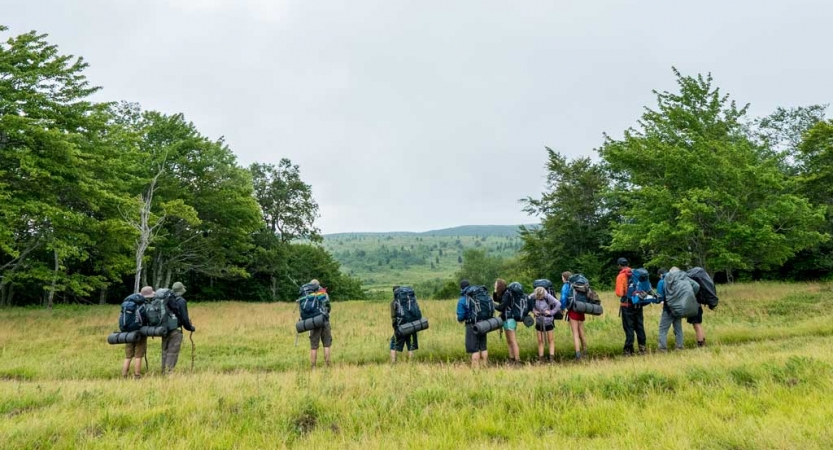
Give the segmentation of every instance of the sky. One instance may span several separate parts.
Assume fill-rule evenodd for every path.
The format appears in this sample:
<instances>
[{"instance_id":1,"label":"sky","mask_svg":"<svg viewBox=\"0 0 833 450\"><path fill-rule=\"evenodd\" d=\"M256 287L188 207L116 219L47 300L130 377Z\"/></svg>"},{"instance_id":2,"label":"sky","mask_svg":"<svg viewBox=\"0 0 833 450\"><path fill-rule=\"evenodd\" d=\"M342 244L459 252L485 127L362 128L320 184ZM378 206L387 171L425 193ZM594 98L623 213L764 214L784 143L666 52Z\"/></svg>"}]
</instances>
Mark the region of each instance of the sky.
<instances>
[{"instance_id":1,"label":"sky","mask_svg":"<svg viewBox=\"0 0 833 450\"><path fill-rule=\"evenodd\" d=\"M766 115L778 107L833 103L833 58L829 57L833 40L833 3L826 0L722 0L678 1L656 0L530 1L446 0L0 0L0 23L10 28L6 36L33 30L46 33L62 52L83 56L90 65L86 76L102 89L95 100L139 102L143 108L185 114L207 137L224 138L244 166L256 162L276 163L285 156L297 164L321 208L317 225L326 233L361 231L421 231L468 224L514 224L538 222L523 212L519 199L539 196L545 188L546 146L572 157L593 156L607 134L615 138L637 122L644 108L656 104L653 92L675 89L672 65L687 75L711 72L717 85L741 104L750 103L751 116Z\"/></svg>"}]
</instances>

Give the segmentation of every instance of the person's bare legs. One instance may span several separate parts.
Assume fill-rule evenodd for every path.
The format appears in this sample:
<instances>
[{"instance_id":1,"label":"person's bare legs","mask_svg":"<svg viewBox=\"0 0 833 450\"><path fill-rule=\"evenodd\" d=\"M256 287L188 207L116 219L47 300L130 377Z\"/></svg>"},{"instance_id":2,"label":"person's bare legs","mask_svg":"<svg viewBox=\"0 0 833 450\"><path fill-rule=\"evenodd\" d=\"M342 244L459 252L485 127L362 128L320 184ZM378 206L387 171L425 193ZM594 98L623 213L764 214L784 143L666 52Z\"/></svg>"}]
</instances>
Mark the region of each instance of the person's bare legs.
<instances>
[{"instance_id":1,"label":"person's bare legs","mask_svg":"<svg viewBox=\"0 0 833 450\"><path fill-rule=\"evenodd\" d=\"M127 377L128 375L131 362L132 358L125 358L123 364L122 373L122 377Z\"/></svg>"},{"instance_id":2,"label":"person's bare legs","mask_svg":"<svg viewBox=\"0 0 833 450\"><path fill-rule=\"evenodd\" d=\"M315 367L316 366L317 358L317 349L311 349L310 352L310 359L311 367Z\"/></svg>"},{"instance_id":3,"label":"person's bare legs","mask_svg":"<svg viewBox=\"0 0 833 450\"><path fill-rule=\"evenodd\" d=\"M581 322L575 320L571 320L570 322L572 336L573 336L575 352L577 353L581 352L581 347L582 343L580 326Z\"/></svg>"},{"instance_id":4,"label":"person's bare legs","mask_svg":"<svg viewBox=\"0 0 833 450\"><path fill-rule=\"evenodd\" d=\"M471 354L471 363L472 369L474 369L478 368L480 356L480 352L475 352Z\"/></svg>"},{"instance_id":5,"label":"person's bare legs","mask_svg":"<svg viewBox=\"0 0 833 450\"><path fill-rule=\"evenodd\" d=\"M481 366L483 367L487 366L488 362L488 351L482 351L480 352Z\"/></svg>"},{"instance_id":6,"label":"person's bare legs","mask_svg":"<svg viewBox=\"0 0 833 450\"><path fill-rule=\"evenodd\" d=\"M584 324L584 322L578 322L578 326L580 339L581 343L581 349L582 353L586 353L587 349L587 341L585 333Z\"/></svg>"},{"instance_id":7,"label":"person's bare legs","mask_svg":"<svg viewBox=\"0 0 833 450\"><path fill-rule=\"evenodd\" d=\"M391 350L390 353L391 363L396 363L397 356L396 355L397 352L395 350Z\"/></svg>"},{"instance_id":8,"label":"person's bare legs","mask_svg":"<svg viewBox=\"0 0 833 450\"><path fill-rule=\"evenodd\" d=\"M134 371L134 376L141 376L142 359L140 356L139 358L135 358Z\"/></svg>"},{"instance_id":9,"label":"person's bare legs","mask_svg":"<svg viewBox=\"0 0 833 450\"><path fill-rule=\"evenodd\" d=\"M409 350L408 353L408 361L410 362L412 359L414 354L412 350Z\"/></svg>"},{"instance_id":10,"label":"person's bare legs","mask_svg":"<svg viewBox=\"0 0 833 450\"><path fill-rule=\"evenodd\" d=\"M555 350L554 333L551 329L551 331L546 331L549 344L549 356L554 359ZM539 349L540 347L540 340L539 342ZM541 353L540 349L539 351L539 355Z\"/></svg>"},{"instance_id":11,"label":"person's bare legs","mask_svg":"<svg viewBox=\"0 0 833 450\"><path fill-rule=\"evenodd\" d=\"M519 361L519 348L516 337L516 332L512 330L505 330L507 341L509 356L509 358L514 360Z\"/></svg>"},{"instance_id":12,"label":"person's bare legs","mask_svg":"<svg viewBox=\"0 0 833 450\"><path fill-rule=\"evenodd\" d=\"M544 354L544 343L543 341L544 333L540 331L536 331L537 340L538 346L538 355L539 359L542 359Z\"/></svg>"},{"instance_id":13,"label":"person's bare legs","mask_svg":"<svg viewBox=\"0 0 833 450\"><path fill-rule=\"evenodd\" d=\"M702 343L705 341L705 333L702 324L693 324L693 328L694 328L696 335L696 339L699 347L703 345Z\"/></svg>"},{"instance_id":14,"label":"person's bare legs","mask_svg":"<svg viewBox=\"0 0 833 450\"><path fill-rule=\"evenodd\" d=\"M330 351L330 347L324 347L325 364L328 366L330 365L330 356L331 352Z\"/></svg>"}]
</instances>

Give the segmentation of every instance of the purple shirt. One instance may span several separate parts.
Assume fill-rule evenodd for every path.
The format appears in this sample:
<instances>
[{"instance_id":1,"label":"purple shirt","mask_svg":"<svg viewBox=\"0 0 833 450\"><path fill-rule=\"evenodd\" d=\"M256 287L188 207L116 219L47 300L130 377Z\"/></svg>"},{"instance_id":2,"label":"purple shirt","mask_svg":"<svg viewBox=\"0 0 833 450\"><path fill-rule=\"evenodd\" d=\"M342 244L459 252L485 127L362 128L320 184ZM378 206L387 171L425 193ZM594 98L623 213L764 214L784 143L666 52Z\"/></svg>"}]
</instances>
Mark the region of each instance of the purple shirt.
<instances>
[{"instance_id":1,"label":"purple shirt","mask_svg":"<svg viewBox=\"0 0 833 450\"><path fill-rule=\"evenodd\" d=\"M557 299L547 292L544 297L538 301L533 293L528 298L535 301L533 312L539 314L536 319L536 322L540 324L542 321L544 326L552 325L554 320L553 315L560 311L561 306ZM549 315L545 315L544 312L549 312Z\"/></svg>"}]
</instances>

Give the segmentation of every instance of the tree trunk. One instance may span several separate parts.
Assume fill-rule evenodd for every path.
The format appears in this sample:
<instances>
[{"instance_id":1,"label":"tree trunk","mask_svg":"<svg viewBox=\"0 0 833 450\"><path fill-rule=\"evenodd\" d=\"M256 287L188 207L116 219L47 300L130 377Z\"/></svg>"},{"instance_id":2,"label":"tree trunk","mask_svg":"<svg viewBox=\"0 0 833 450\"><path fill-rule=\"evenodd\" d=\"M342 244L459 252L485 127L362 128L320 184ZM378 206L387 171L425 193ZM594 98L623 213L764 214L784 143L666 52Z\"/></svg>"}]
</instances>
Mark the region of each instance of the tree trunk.
<instances>
[{"instance_id":1,"label":"tree trunk","mask_svg":"<svg viewBox=\"0 0 833 450\"><path fill-rule=\"evenodd\" d=\"M8 291L6 295L5 301L7 306L12 306L14 305L13 301L14 293L14 282L10 282L8 285Z\"/></svg>"},{"instance_id":2,"label":"tree trunk","mask_svg":"<svg viewBox=\"0 0 833 450\"><path fill-rule=\"evenodd\" d=\"M59 259L58 255L57 250L53 250L54 258L54 267L53 278L47 301L47 309L52 310L54 302L54 298L56 287L58 275L59 265Z\"/></svg>"},{"instance_id":3,"label":"tree trunk","mask_svg":"<svg viewBox=\"0 0 833 450\"><path fill-rule=\"evenodd\" d=\"M733 284L734 282L733 278L732 271L731 269L727 269L725 270L726 274L727 282L729 284Z\"/></svg>"},{"instance_id":4,"label":"tree trunk","mask_svg":"<svg viewBox=\"0 0 833 450\"><path fill-rule=\"evenodd\" d=\"M270 285L271 291L271 297L272 301L275 301L277 297L277 286L278 288L277 282L277 278L273 275L270 276L271 282L271 287Z\"/></svg>"},{"instance_id":5,"label":"tree trunk","mask_svg":"<svg viewBox=\"0 0 833 450\"><path fill-rule=\"evenodd\" d=\"M172 277L172 271L169 267L166 271L165 280L164 279L164 284L159 287L170 288Z\"/></svg>"},{"instance_id":6,"label":"tree trunk","mask_svg":"<svg viewBox=\"0 0 833 450\"><path fill-rule=\"evenodd\" d=\"M106 303L108 287L107 284L100 289L99 301L99 305L105 305Z\"/></svg>"},{"instance_id":7,"label":"tree trunk","mask_svg":"<svg viewBox=\"0 0 833 450\"><path fill-rule=\"evenodd\" d=\"M148 270L144 269L141 273L141 275L140 282L142 286L144 286L148 285L147 279L148 273L147 275ZM140 288L136 288L136 293L138 293Z\"/></svg>"},{"instance_id":8,"label":"tree trunk","mask_svg":"<svg viewBox=\"0 0 833 450\"><path fill-rule=\"evenodd\" d=\"M0 307L10 306L10 302L7 302L6 298L7 289L7 285L4 281L0 281Z\"/></svg>"}]
</instances>

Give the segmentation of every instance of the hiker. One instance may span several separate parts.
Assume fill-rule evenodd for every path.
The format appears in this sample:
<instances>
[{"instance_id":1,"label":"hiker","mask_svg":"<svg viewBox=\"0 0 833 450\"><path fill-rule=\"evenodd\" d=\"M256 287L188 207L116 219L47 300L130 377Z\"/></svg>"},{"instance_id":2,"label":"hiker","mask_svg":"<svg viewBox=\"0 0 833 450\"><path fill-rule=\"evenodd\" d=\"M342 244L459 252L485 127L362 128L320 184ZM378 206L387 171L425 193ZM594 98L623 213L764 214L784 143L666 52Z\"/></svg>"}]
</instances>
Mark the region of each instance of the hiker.
<instances>
[{"instance_id":1,"label":"hiker","mask_svg":"<svg viewBox=\"0 0 833 450\"><path fill-rule=\"evenodd\" d=\"M659 331L658 346L660 352L667 352L667 335L670 327L673 325L675 340L675 348L679 350L683 349L684 344L683 335L682 322L681 318L674 316L666 301L665 290L665 277L668 271L662 267L658 272L660 279L657 285L657 294L658 298L662 304L662 311L659 326Z\"/></svg>"},{"instance_id":2,"label":"hiker","mask_svg":"<svg viewBox=\"0 0 833 450\"><path fill-rule=\"evenodd\" d=\"M512 295L507 289L507 284L505 280L501 279L497 279L494 286L494 291L492 295L492 300L496 305L495 309L500 312L500 317L503 321L503 331L505 332L507 341L509 362L511 364L520 364L519 347L516 334L517 326L517 318L513 315L512 306L514 299Z\"/></svg>"},{"instance_id":3,"label":"hiker","mask_svg":"<svg viewBox=\"0 0 833 450\"><path fill-rule=\"evenodd\" d=\"M123 379L128 377L131 362L135 357L134 372L133 378L137 379L141 378L142 358L146 357L147 345L147 336L142 335L137 342L125 344L125 358L123 362L122 373ZM143 304L151 300L155 293L151 286L144 286L138 295L131 295L126 299L138 304L135 314L139 315L139 326L143 322Z\"/></svg>"},{"instance_id":4,"label":"hiker","mask_svg":"<svg viewBox=\"0 0 833 450\"><path fill-rule=\"evenodd\" d=\"M544 340L548 345L548 352L547 361L552 362L555 356L554 329L554 316L559 312L561 307L557 299L547 292L545 288L540 286L535 288L534 293L529 296L529 299L534 301L533 315L535 316L535 324L538 346L538 358L541 363L544 359Z\"/></svg>"},{"instance_id":5,"label":"hiker","mask_svg":"<svg viewBox=\"0 0 833 450\"><path fill-rule=\"evenodd\" d=\"M402 287L398 286L393 286L393 299L391 303L391 315L392 325L394 332L390 342L390 347L391 363L396 363L397 356L397 352L402 352L407 344L408 352L408 362L413 358L413 352L418 350L418 331L403 337L397 335L397 328L402 324L419 320L422 316L417 303L414 291L409 287Z\"/></svg>"},{"instance_id":6,"label":"hiker","mask_svg":"<svg viewBox=\"0 0 833 450\"><path fill-rule=\"evenodd\" d=\"M706 338L705 337L705 332L702 325L703 319L703 309L702 305L698 305L698 310L697 315L690 317L686 318L687 323L691 324L695 331L697 346L700 347L704 347Z\"/></svg>"},{"instance_id":7,"label":"hiker","mask_svg":"<svg viewBox=\"0 0 833 450\"><path fill-rule=\"evenodd\" d=\"M626 258L620 257L617 261L619 272L616 279L615 290L615 295L620 298L620 314L622 318L623 329L625 333L625 341L623 349L623 354L629 356L634 354L634 333L636 338L639 348L639 353L643 354L647 351L646 344L646 337L644 329L643 310L641 305L634 305L628 294L631 279L632 271Z\"/></svg>"},{"instance_id":8,"label":"hiker","mask_svg":"<svg viewBox=\"0 0 833 450\"><path fill-rule=\"evenodd\" d=\"M587 343L584 326L585 318L585 313L577 312L569 309L567 313L567 317L569 321L574 344L575 358L578 362L585 355L586 357ZM569 280L573 275L569 270L562 273L561 305L562 309L567 308L569 304L569 299L573 295L573 290Z\"/></svg>"},{"instance_id":9,"label":"hiker","mask_svg":"<svg viewBox=\"0 0 833 450\"><path fill-rule=\"evenodd\" d=\"M457 319L459 323L465 324L465 344L466 352L471 354L471 360L472 368L476 368L480 365L485 366L488 362L487 339L487 334L478 334L474 332L473 326L477 319L476 315L469 303L467 291L471 286L468 280L462 280L460 283L460 298L457 305Z\"/></svg>"},{"instance_id":10,"label":"hiker","mask_svg":"<svg viewBox=\"0 0 833 450\"><path fill-rule=\"evenodd\" d=\"M187 291L182 282L175 282L170 290L172 294L168 296L166 303L166 309L174 315L167 321L168 332L162 339L162 373L172 373L178 361L179 353L183 338L182 327L193 333L195 329L190 320L186 300L181 296Z\"/></svg>"},{"instance_id":11,"label":"hiker","mask_svg":"<svg viewBox=\"0 0 833 450\"><path fill-rule=\"evenodd\" d=\"M325 314L325 323L323 327L313 329L309 331L310 347L310 362L311 368L316 368L318 351L321 344L323 344L324 350L325 366L330 366L331 356L332 335L329 319L331 308L329 297L326 288L322 287L317 279L313 279L301 288L301 291L304 296L299 299L299 302L304 301L301 305L302 319L310 317L308 312L305 318L304 307L307 306L315 310L314 315Z\"/></svg>"}]
</instances>

